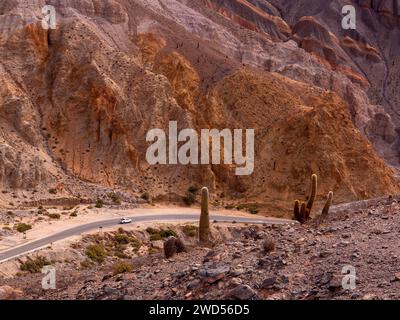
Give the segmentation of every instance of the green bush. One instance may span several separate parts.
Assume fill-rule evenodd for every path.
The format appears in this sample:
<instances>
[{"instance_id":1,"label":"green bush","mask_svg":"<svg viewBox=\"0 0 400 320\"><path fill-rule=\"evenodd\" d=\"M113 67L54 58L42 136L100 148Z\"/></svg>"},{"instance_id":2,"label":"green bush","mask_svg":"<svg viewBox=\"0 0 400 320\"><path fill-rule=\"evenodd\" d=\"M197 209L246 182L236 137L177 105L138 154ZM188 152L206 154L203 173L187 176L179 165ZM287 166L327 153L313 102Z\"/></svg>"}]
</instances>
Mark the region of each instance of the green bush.
<instances>
[{"instance_id":1,"label":"green bush","mask_svg":"<svg viewBox=\"0 0 400 320\"><path fill-rule=\"evenodd\" d=\"M32 226L28 224L22 223L18 223L16 226L16 230L21 233L26 232L28 230L32 229Z\"/></svg>"},{"instance_id":2,"label":"green bush","mask_svg":"<svg viewBox=\"0 0 400 320\"><path fill-rule=\"evenodd\" d=\"M103 200L101 199L97 199L96 202L95 207L98 208L102 208L104 204Z\"/></svg>"},{"instance_id":3,"label":"green bush","mask_svg":"<svg viewBox=\"0 0 400 320\"><path fill-rule=\"evenodd\" d=\"M150 234L155 234L160 232L160 230L155 228L149 227L147 229L146 227L146 232L148 232Z\"/></svg>"},{"instance_id":4,"label":"green bush","mask_svg":"<svg viewBox=\"0 0 400 320\"><path fill-rule=\"evenodd\" d=\"M126 244L130 243L130 238L127 234L119 233L114 236L114 241L115 241L120 244Z\"/></svg>"},{"instance_id":5,"label":"green bush","mask_svg":"<svg viewBox=\"0 0 400 320\"><path fill-rule=\"evenodd\" d=\"M162 238L160 234L158 233L154 233L156 234L152 234L150 237L150 240L153 241L163 240L162 239Z\"/></svg>"},{"instance_id":6,"label":"green bush","mask_svg":"<svg viewBox=\"0 0 400 320\"><path fill-rule=\"evenodd\" d=\"M160 236L163 238L167 238L171 236L175 236L175 237L177 236L176 232L170 229L165 229L167 230L160 230Z\"/></svg>"},{"instance_id":7,"label":"green bush","mask_svg":"<svg viewBox=\"0 0 400 320\"><path fill-rule=\"evenodd\" d=\"M39 256L34 259L28 258L29 259L20 265L20 270L25 271L32 273L37 273L41 272L42 268L47 265L49 265L51 264L47 259L42 256Z\"/></svg>"},{"instance_id":8,"label":"green bush","mask_svg":"<svg viewBox=\"0 0 400 320\"><path fill-rule=\"evenodd\" d=\"M171 236L176 236L176 232L174 230L168 229L157 229L149 227L145 230L152 236L150 236L150 240L153 241L162 240L163 238L167 238Z\"/></svg>"},{"instance_id":9,"label":"green bush","mask_svg":"<svg viewBox=\"0 0 400 320\"><path fill-rule=\"evenodd\" d=\"M106 253L104 249L101 245L97 244L93 244L95 245L89 245L86 249L86 256L92 260L98 263L100 263L104 262L106 255Z\"/></svg>"},{"instance_id":10,"label":"green bush","mask_svg":"<svg viewBox=\"0 0 400 320\"><path fill-rule=\"evenodd\" d=\"M127 262L123 261L121 261L114 264L113 269L113 275L121 274L123 273L127 273L131 272L133 268L131 264Z\"/></svg>"},{"instance_id":11,"label":"green bush","mask_svg":"<svg viewBox=\"0 0 400 320\"><path fill-rule=\"evenodd\" d=\"M191 237L196 237L198 228L196 226L192 225L186 225L182 227L182 230L186 236Z\"/></svg>"}]
</instances>

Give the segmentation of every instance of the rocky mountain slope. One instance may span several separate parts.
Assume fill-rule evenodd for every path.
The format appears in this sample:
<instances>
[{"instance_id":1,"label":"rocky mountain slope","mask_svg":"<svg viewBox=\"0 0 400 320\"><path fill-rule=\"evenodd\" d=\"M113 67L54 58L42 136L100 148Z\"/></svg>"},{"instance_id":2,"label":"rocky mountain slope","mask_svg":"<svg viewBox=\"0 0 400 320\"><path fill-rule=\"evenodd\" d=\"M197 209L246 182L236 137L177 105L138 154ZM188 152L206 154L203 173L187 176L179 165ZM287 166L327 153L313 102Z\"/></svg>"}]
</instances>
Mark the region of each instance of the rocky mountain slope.
<instances>
[{"instance_id":1,"label":"rocky mountain slope","mask_svg":"<svg viewBox=\"0 0 400 320\"><path fill-rule=\"evenodd\" d=\"M346 201L397 193L399 188L392 165L398 165L398 95L396 90L399 80L398 16L396 1L353 1L359 12L358 27L352 31L342 31L340 10L345 1L306 1L214 0L128 0L43 1L4 0L0 5L0 140L0 182L3 192L0 196L3 205L13 206L35 200L56 197L96 197L96 186L112 189L118 188L135 197L147 191L155 198L173 194L182 196L191 185L206 185L224 201L256 203L270 214L289 211L294 199L305 197L310 175L317 172L321 182L319 198L323 198L330 189L335 192L335 201ZM236 177L233 166L221 165L184 166L179 165L151 166L146 161L146 133L153 128L168 128L168 121L177 121L179 128L255 129L255 169L252 176ZM57 29L43 30L41 9L46 3L54 5L57 11Z\"/></svg>"},{"instance_id":2,"label":"rocky mountain slope","mask_svg":"<svg viewBox=\"0 0 400 320\"><path fill-rule=\"evenodd\" d=\"M262 299L273 300L288 299L303 300L348 299L399 299L399 288L400 284L398 227L400 206L398 200L392 198L350 204L334 208L324 220L316 220L307 225L279 226L262 226L228 225L212 223L212 231L215 240L212 247L199 247L189 235L187 226L173 226L186 244L186 251L166 260L163 252L158 252L157 241L153 242L151 254L127 259L124 266L109 259L95 263L85 263L85 248L94 243L104 245L107 250L118 250L114 242L131 238L114 233L88 236L63 251L49 250L37 254L54 263L57 269L57 289L44 291L41 286L43 274L25 272L12 279L0 279L0 295L3 290L11 298L17 296L26 299L94 299L103 300L126 299L188 299L233 299L237 300ZM349 271L354 272L355 280L354 287L343 287L343 283L350 286L351 282L345 278ZM134 230L135 235L147 233ZM127 247L135 247L128 242Z\"/></svg>"}]
</instances>

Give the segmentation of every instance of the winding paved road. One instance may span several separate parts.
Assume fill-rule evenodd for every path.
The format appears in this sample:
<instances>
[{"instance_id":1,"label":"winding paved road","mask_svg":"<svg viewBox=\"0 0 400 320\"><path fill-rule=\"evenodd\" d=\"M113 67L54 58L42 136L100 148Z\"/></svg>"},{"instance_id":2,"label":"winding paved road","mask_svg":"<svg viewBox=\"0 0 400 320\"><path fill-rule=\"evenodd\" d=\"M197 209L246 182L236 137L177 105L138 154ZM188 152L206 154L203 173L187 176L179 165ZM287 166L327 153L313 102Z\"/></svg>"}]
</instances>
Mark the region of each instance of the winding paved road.
<instances>
[{"instance_id":1,"label":"winding paved road","mask_svg":"<svg viewBox=\"0 0 400 320\"><path fill-rule=\"evenodd\" d=\"M101 228L107 228L119 225L120 217L106 220L93 222L68 229L41 239L36 240L8 250L0 252L0 262L4 262L11 259L37 250L57 241L63 240L73 236L79 235L83 233L95 230ZM186 222L199 220L199 214L157 214L153 215L139 215L128 217L133 220L133 223L138 222L143 222L182 221ZM294 221L274 218L265 218L261 217L257 218L251 218L231 216L215 215L210 215L210 221L227 222L232 222L258 224L287 224L294 223Z\"/></svg>"}]
</instances>

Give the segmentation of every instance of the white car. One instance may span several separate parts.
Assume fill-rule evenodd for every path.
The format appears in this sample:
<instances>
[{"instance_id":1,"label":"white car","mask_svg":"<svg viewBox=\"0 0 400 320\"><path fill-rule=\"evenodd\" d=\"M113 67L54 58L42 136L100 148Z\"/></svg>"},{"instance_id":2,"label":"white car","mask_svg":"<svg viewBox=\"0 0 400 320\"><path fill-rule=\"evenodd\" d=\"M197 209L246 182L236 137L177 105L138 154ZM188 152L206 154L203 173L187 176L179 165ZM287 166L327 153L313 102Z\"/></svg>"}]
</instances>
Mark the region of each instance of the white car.
<instances>
[{"instance_id":1,"label":"white car","mask_svg":"<svg viewBox=\"0 0 400 320\"><path fill-rule=\"evenodd\" d=\"M132 223L132 219L127 218L123 218L120 220L120 224L128 224Z\"/></svg>"}]
</instances>

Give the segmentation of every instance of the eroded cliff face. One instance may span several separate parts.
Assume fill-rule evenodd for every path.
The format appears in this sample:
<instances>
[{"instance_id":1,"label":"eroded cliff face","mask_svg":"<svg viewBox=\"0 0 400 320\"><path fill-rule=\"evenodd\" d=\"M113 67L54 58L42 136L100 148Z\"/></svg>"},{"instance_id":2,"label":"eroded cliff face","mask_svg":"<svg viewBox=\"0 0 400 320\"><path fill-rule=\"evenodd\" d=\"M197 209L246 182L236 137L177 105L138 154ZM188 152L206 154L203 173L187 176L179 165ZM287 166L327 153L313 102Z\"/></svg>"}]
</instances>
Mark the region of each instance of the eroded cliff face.
<instances>
[{"instance_id":1,"label":"eroded cliff face","mask_svg":"<svg viewBox=\"0 0 400 320\"><path fill-rule=\"evenodd\" d=\"M316 172L320 177L320 199L333 189L339 202L398 192L398 186L393 171L377 153L393 163L397 162L397 119L390 108L399 96L389 88L399 78L388 65L397 61L395 48L382 50L382 44L364 35L373 28L367 25L356 32L341 32L335 15L325 20L340 3L334 0L327 8L315 5L301 7L285 1L184 1L170 0L46 1L57 8L57 30L44 30L41 25L43 1L5 0L0 6L0 116L1 127L0 182L3 188L29 200L50 197L48 190L57 187L64 196L76 196L90 189L86 184L122 189L136 196L148 190L153 196L182 195L192 185L208 185L216 194L241 202L256 202L264 205L268 213L284 212L291 207L293 198L306 196L310 174ZM235 167L228 165L166 165L150 166L146 160L146 133L153 128L168 130L169 121L177 121L179 129L255 129L255 171L250 177L235 176ZM383 36L397 33L397 26L383 25L376 20ZM383 13L363 4L362 9L376 19ZM10 200L8 193L0 195L4 203ZM378 101L379 94L386 99Z\"/></svg>"}]
</instances>

